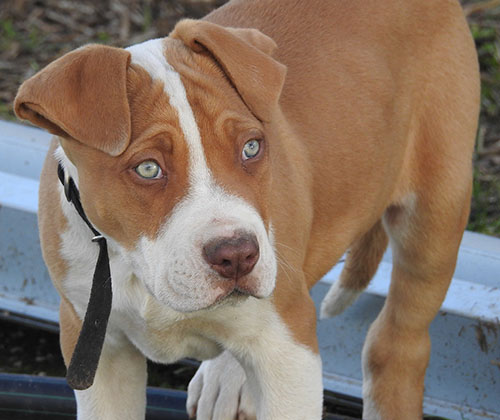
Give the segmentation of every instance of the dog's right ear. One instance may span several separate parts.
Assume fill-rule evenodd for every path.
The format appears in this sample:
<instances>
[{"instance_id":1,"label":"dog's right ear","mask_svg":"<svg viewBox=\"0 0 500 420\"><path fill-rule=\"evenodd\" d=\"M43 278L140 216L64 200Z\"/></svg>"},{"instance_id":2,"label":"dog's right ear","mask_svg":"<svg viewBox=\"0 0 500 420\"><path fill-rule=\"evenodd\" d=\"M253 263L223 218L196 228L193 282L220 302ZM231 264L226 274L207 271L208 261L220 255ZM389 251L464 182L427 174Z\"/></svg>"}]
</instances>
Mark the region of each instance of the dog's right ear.
<instances>
[{"instance_id":1,"label":"dog's right ear","mask_svg":"<svg viewBox=\"0 0 500 420\"><path fill-rule=\"evenodd\" d=\"M15 112L19 118L28 120L54 134L72 139L105 152L113 156L121 154L129 144L131 132L131 122L127 91L127 70L130 63L130 53L123 49L99 45L89 45L71 52L56 60L22 84L17 94L14 105Z\"/></svg>"},{"instance_id":2,"label":"dog's right ear","mask_svg":"<svg viewBox=\"0 0 500 420\"><path fill-rule=\"evenodd\" d=\"M232 83L250 110L262 121L268 122L272 120L272 112L278 103L285 79L286 67L271 57L277 46L272 39L255 29L235 28L227 28L207 21L186 19L178 22L170 36L180 40L187 46L196 53L209 52Z\"/></svg>"}]
</instances>

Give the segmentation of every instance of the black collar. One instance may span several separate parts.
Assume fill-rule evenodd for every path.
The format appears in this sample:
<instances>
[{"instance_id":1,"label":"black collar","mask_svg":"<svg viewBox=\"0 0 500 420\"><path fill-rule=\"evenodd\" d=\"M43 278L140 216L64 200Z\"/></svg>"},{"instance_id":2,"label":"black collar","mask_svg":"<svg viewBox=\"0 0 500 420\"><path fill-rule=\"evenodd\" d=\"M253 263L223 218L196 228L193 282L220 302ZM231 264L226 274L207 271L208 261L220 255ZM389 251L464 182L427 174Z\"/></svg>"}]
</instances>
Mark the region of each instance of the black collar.
<instances>
[{"instance_id":1,"label":"black collar","mask_svg":"<svg viewBox=\"0 0 500 420\"><path fill-rule=\"evenodd\" d=\"M91 240L99 244L99 253L93 277L89 301L80 334L68 368L66 378L68 383L73 389L80 390L89 388L93 383L104 341L112 303L112 289L107 242L103 235L96 229L88 219L81 204L79 191L74 181L59 163L58 168L58 177L63 185L67 200L72 203L80 216L95 236Z\"/></svg>"}]
</instances>

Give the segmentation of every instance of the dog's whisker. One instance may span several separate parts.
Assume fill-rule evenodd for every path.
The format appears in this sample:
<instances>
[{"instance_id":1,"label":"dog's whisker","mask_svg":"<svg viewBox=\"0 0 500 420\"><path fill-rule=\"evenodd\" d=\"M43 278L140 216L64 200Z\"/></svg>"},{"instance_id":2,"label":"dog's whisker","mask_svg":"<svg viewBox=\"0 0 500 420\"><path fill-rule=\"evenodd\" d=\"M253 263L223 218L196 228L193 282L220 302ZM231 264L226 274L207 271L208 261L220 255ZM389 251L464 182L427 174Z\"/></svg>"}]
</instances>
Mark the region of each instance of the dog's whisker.
<instances>
[{"instance_id":1,"label":"dog's whisker","mask_svg":"<svg viewBox=\"0 0 500 420\"><path fill-rule=\"evenodd\" d=\"M282 268L283 272L287 278L288 282L293 282L293 274L295 273L299 273L300 271L293 267L277 254L277 256L276 254L278 266Z\"/></svg>"},{"instance_id":2,"label":"dog's whisker","mask_svg":"<svg viewBox=\"0 0 500 420\"><path fill-rule=\"evenodd\" d=\"M286 244L281 242L275 242L275 243L277 246L285 248L295 253L295 255L300 255L299 251L297 249Z\"/></svg>"}]
</instances>

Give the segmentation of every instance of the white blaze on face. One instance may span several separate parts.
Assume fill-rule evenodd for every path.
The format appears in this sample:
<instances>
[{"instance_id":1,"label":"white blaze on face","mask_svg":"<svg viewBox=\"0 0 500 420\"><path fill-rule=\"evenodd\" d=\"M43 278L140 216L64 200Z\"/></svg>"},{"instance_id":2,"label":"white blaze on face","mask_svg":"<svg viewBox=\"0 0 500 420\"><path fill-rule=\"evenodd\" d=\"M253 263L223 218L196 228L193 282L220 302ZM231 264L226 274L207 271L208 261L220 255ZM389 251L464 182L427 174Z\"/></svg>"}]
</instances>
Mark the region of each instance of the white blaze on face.
<instances>
[{"instance_id":1,"label":"white blaze on face","mask_svg":"<svg viewBox=\"0 0 500 420\"><path fill-rule=\"evenodd\" d=\"M231 236L237 231L245 231L256 236L260 249L260 257L253 270L247 277L255 286L255 295L259 297L268 297L274 289L276 274L276 261L274 250L262 220L255 208L242 199L225 191L215 183L206 160L198 127L179 74L168 63L165 56L165 41L157 38L128 48L132 56L132 63L145 69L153 79L162 81L171 106L176 110L189 153L189 189L181 202L176 205L155 239L141 238L131 256L134 271L158 300L178 311L194 311L211 305L227 293L228 280L222 278L209 267L202 254L203 246L211 239Z\"/></svg>"}]
</instances>

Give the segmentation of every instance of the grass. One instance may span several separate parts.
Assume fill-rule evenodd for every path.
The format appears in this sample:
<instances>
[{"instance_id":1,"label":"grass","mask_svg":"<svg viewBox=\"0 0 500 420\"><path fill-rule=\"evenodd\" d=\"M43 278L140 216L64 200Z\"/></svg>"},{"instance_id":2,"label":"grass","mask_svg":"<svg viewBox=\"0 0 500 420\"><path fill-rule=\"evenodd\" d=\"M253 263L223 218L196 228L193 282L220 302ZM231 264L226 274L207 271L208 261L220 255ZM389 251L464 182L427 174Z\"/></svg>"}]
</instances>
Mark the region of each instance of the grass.
<instances>
[{"instance_id":1,"label":"grass","mask_svg":"<svg viewBox=\"0 0 500 420\"><path fill-rule=\"evenodd\" d=\"M500 180L496 178L483 177L477 169L474 174L472 199L471 208L471 214L467 228L469 230L495 236L500 236L500 218L498 214L500 207L499 203L500 197Z\"/></svg>"},{"instance_id":2,"label":"grass","mask_svg":"<svg viewBox=\"0 0 500 420\"><path fill-rule=\"evenodd\" d=\"M482 74L482 83L481 108L485 118L491 117L496 118L499 116L500 92L500 32L499 28L492 25L482 26L476 23L470 25L472 34L475 40Z\"/></svg>"},{"instance_id":3,"label":"grass","mask_svg":"<svg viewBox=\"0 0 500 420\"><path fill-rule=\"evenodd\" d=\"M43 44L44 37L36 26L31 26L27 32L17 31L11 19L6 19L4 20L0 20L0 51L4 51L9 50L9 48L17 47L21 48L24 53L32 53Z\"/></svg>"}]
</instances>

